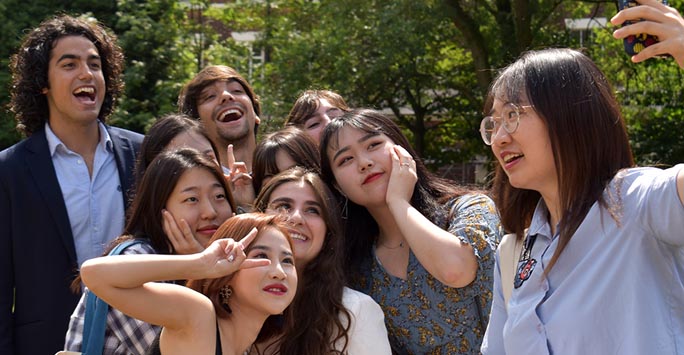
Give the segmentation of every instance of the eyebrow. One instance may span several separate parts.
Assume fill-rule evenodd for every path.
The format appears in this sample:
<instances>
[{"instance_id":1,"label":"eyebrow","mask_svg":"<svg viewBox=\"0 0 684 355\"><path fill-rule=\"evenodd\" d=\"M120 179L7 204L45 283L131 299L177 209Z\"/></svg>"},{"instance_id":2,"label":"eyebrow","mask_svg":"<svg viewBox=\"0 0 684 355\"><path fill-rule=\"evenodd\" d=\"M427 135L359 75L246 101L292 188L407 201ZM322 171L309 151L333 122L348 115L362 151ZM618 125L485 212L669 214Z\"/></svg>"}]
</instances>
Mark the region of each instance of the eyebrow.
<instances>
[{"instance_id":1,"label":"eyebrow","mask_svg":"<svg viewBox=\"0 0 684 355\"><path fill-rule=\"evenodd\" d=\"M287 197L280 197L273 200L269 203L269 205L277 202L294 202L294 199ZM317 201L313 200L307 200L303 202L306 204L304 205L313 205L319 207L322 205Z\"/></svg>"},{"instance_id":2,"label":"eyebrow","mask_svg":"<svg viewBox=\"0 0 684 355\"><path fill-rule=\"evenodd\" d=\"M372 138L379 135L379 133L371 132L360 138L357 142L358 143L362 143ZM335 161L338 157L340 155L349 150L351 148L348 146L341 148L337 151L333 157L332 161Z\"/></svg>"},{"instance_id":3,"label":"eyebrow","mask_svg":"<svg viewBox=\"0 0 684 355\"><path fill-rule=\"evenodd\" d=\"M74 54L70 54L69 53L62 55L57 61L57 63L61 62L62 60L71 59L79 59L80 57ZM98 55L92 54L87 57L87 60L95 59L99 60L102 58Z\"/></svg>"},{"instance_id":4,"label":"eyebrow","mask_svg":"<svg viewBox=\"0 0 684 355\"><path fill-rule=\"evenodd\" d=\"M253 250L258 250L269 251L273 250L269 247L264 245L255 245L251 247L250 246L248 252L250 252ZM293 254L289 251L283 251L282 254L288 256L293 256Z\"/></svg>"},{"instance_id":5,"label":"eyebrow","mask_svg":"<svg viewBox=\"0 0 684 355\"><path fill-rule=\"evenodd\" d=\"M180 192L186 192L198 190L201 189L197 186L191 186L181 190ZM212 187L210 188L219 188L223 189L223 187L220 183L216 182L210 186Z\"/></svg>"}]
</instances>

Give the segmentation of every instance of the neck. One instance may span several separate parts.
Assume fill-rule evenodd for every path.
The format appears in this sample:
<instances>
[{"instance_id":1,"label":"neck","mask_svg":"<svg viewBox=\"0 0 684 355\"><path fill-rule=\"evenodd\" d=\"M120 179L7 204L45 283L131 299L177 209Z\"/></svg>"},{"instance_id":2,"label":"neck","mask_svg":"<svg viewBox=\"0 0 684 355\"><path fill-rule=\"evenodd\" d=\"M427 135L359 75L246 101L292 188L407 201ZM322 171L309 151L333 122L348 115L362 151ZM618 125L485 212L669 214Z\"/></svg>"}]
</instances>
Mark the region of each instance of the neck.
<instances>
[{"instance_id":1,"label":"neck","mask_svg":"<svg viewBox=\"0 0 684 355\"><path fill-rule=\"evenodd\" d=\"M98 119L83 125L68 124L60 120L49 120L50 128L53 132L62 142L68 149L85 157L93 154L99 142L99 134Z\"/></svg>"},{"instance_id":2,"label":"neck","mask_svg":"<svg viewBox=\"0 0 684 355\"><path fill-rule=\"evenodd\" d=\"M219 323L220 333L224 335L221 342L224 354L232 354L241 355L250 348L255 341L268 315L261 313L240 311L239 307L233 307L233 312L230 320L224 319L219 319Z\"/></svg>"},{"instance_id":3,"label":"neck","mask_svg":"<svg viewBox=\"0 0 684 355\"><path fill-rule=\"evenodd\" d=\"M248 172L252 172L252 164L253 154L256 147L256 141L253 135L245 139L235 142L223 142L219 148L218 146L219 152L221 165L228 167L227 148L229 144L233 144L233 153L235 162L244 162L247 168Z\"/></svg>"},{"instance_id":4,"label":"neck","mask_svg":"<svg viewBox=\"0 0 684 355\"><path fill-rule=\"evenodd\" d=\"M386 205L378 208L368 208L369 212L379 226L379 232L377 244L379 246L383 246L389 249L395 249L406 245L405 239L398 226L388 207Z\"/></svg>"},{"instance_id":5,"label":"neck","mask_svg":"<svg viewBox=\"0 0 684 355\"><path fill-rule=\"evenodd\" d=\"M562 216L560 202L557 191L554 193L542 193L542 198L547 207L549 214L549 222L551 229L552 234L555 235L557 226Z\"/></svg>"}]
</instances>

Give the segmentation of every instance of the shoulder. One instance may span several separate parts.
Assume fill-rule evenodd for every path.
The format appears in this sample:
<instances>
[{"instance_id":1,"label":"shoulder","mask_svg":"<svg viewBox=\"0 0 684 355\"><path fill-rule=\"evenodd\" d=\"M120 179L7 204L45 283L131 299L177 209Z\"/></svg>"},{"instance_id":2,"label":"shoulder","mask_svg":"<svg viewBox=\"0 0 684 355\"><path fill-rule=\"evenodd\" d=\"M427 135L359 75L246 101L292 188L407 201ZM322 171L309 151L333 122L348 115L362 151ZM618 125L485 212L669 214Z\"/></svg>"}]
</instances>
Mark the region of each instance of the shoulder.
<instances>
[{"instance_id":1,"label":"shoulder","mask_svg":"<svg viewBox=\"0 0 684 355\"><path fill-rule=\"evenodd\" d=\"M38 134L31 135L32 136L22 140L7 148L1 151L0 152L0 164L11 164L17 161L22 156L27 153L28 149L32 148L39 142L40 138ZM47 142L44 138L44 134L42 135L45 146L47 147Z\"/></svg>"},{"instance_id":2,"label":"shoulder","mask_svg":"<svg viewBox=\"0 0 684 355\"><path fill-rule=\"evenodd\" d=\"M343 292L343 296L342 301L346 309L353 313L358 317L360 312L377 311L382 312L380 306L369 296L361 292L345 287Z\"/></svg>"},{"instance_id":3,"label":"shoulder","mask_svg":"<svg viewBox=\"0 0 684 355\"><path fill-rule=\"evenodd\" d=\"M463 208L471 206L493 206L494 204L493 200L488 196L482 193L469 193L451 198L447 204L447 206L457 208Z\"/></svg>"},{"instance_id":4,"label":"shoulder","mask_svg":"<svg viewBox=\"0 0 684 355\"><path fill-rule=\"evenodd\" d=\"M123 243L128 243L130 244L123 249L121 253L122 255L145 254L157 254L156 250L152 246L147 240L143 239L136 239L135 241L131 240L124 241Z\"/></svg>"},{"instance_id":5,"label":"shoulder","mask_svg":"<svg viewBox=\"0 0 684 355\"><path fill-rule=\"evenodd\" d=\"M140 144L144 137L142 134L125 129L106 125L105 126L110 134L114 140L114 136L119 139L126 139L131 141L134 143Z\"/></svg>"},{"instance_id":6,"label":"shoulder","mask_svg":"<svg viewBox=\"0 0 684 355\"><path fill-rule=\"evenodd\" d=\"M684 164L680 164L667 169L663 169L652 167L644 167L624 169L618 172L611 181L608 189L609 193L613 192L624 198L629 198L634 197L638 199L643 197L646 194L655 191L672 189L676 189L676 179L679 172L684 168Z\"/></svg>"}]
</instances>

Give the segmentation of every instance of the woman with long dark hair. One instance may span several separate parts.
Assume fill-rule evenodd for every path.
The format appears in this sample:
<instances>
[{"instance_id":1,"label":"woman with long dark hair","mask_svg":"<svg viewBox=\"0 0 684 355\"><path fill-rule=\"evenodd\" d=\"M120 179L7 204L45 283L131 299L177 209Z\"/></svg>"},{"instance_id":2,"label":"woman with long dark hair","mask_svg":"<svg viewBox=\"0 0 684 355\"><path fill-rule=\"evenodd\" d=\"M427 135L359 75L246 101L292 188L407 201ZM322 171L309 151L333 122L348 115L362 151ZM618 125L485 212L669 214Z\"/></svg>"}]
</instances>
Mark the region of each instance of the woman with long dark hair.
<instances>
[{"instance_id":1,"label":"woman with long dark hair","mask_svg":"<svg viewBox=\"0 0 684 355\"><path fill-rule=\"evenodd\" d=\"M325 182L339 193L344 201L339 212L345 218L346 271L353 287L373 297L383 307L392 350L398 354L449 353L477 353L484 332L491 299L491 279L494 263L493 251L500 238L501 228L493 202L483 194L456 186L429 173L396 124L382 113L374 110L360 109L351 111L331 121L324 131L320 144L322 176Z\"/></svg>"},{"instance_id":2,"label":"woman with long dark hair","mask_svg":"<svg viewBox=\"0 0 684 355\"><path fill-rule=\"evenodd\" d=\"M586 55L571 49L548 49L528 52L500 73L490 88L481 127L482 139L490 146L497 160L493 191L506 230L516 234L522 245L521 253L514 256L517 261L510 300L505 304L501 275L508 264L495 268L495 289L490 321L482 348L484 354L612 353L631 354L680 354L684 348L684 204L684 166L679 165L669 169L635 168L625 124L610 84L598 67Z\"/></svg>"}]
</instances>

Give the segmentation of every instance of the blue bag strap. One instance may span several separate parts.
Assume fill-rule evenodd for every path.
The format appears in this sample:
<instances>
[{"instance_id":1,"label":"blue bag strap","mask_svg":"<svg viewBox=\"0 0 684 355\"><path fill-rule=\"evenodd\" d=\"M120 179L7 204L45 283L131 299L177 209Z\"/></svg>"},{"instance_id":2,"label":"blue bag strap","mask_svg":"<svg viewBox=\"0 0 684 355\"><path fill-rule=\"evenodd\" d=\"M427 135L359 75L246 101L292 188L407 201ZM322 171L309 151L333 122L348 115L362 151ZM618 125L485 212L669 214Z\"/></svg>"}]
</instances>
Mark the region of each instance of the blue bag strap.
<instances>
[{"instance_id":1,"label":"blue bag strap","mask_svg":"<svg viewBox=\"0 0 684 355\"><path fill-rule=\"evenodd\" d=\"M101 355L104 347L104 339L106 324L106 320L109 308L109 305L94 294L89 291L86 295L86 308L83 334L81 350L84 355ZM127 248L133 245L142 243L142 240L136 239L131 239L123 242L117 245L108 255L119 255Z\"/></svg>"}]
</instances>

